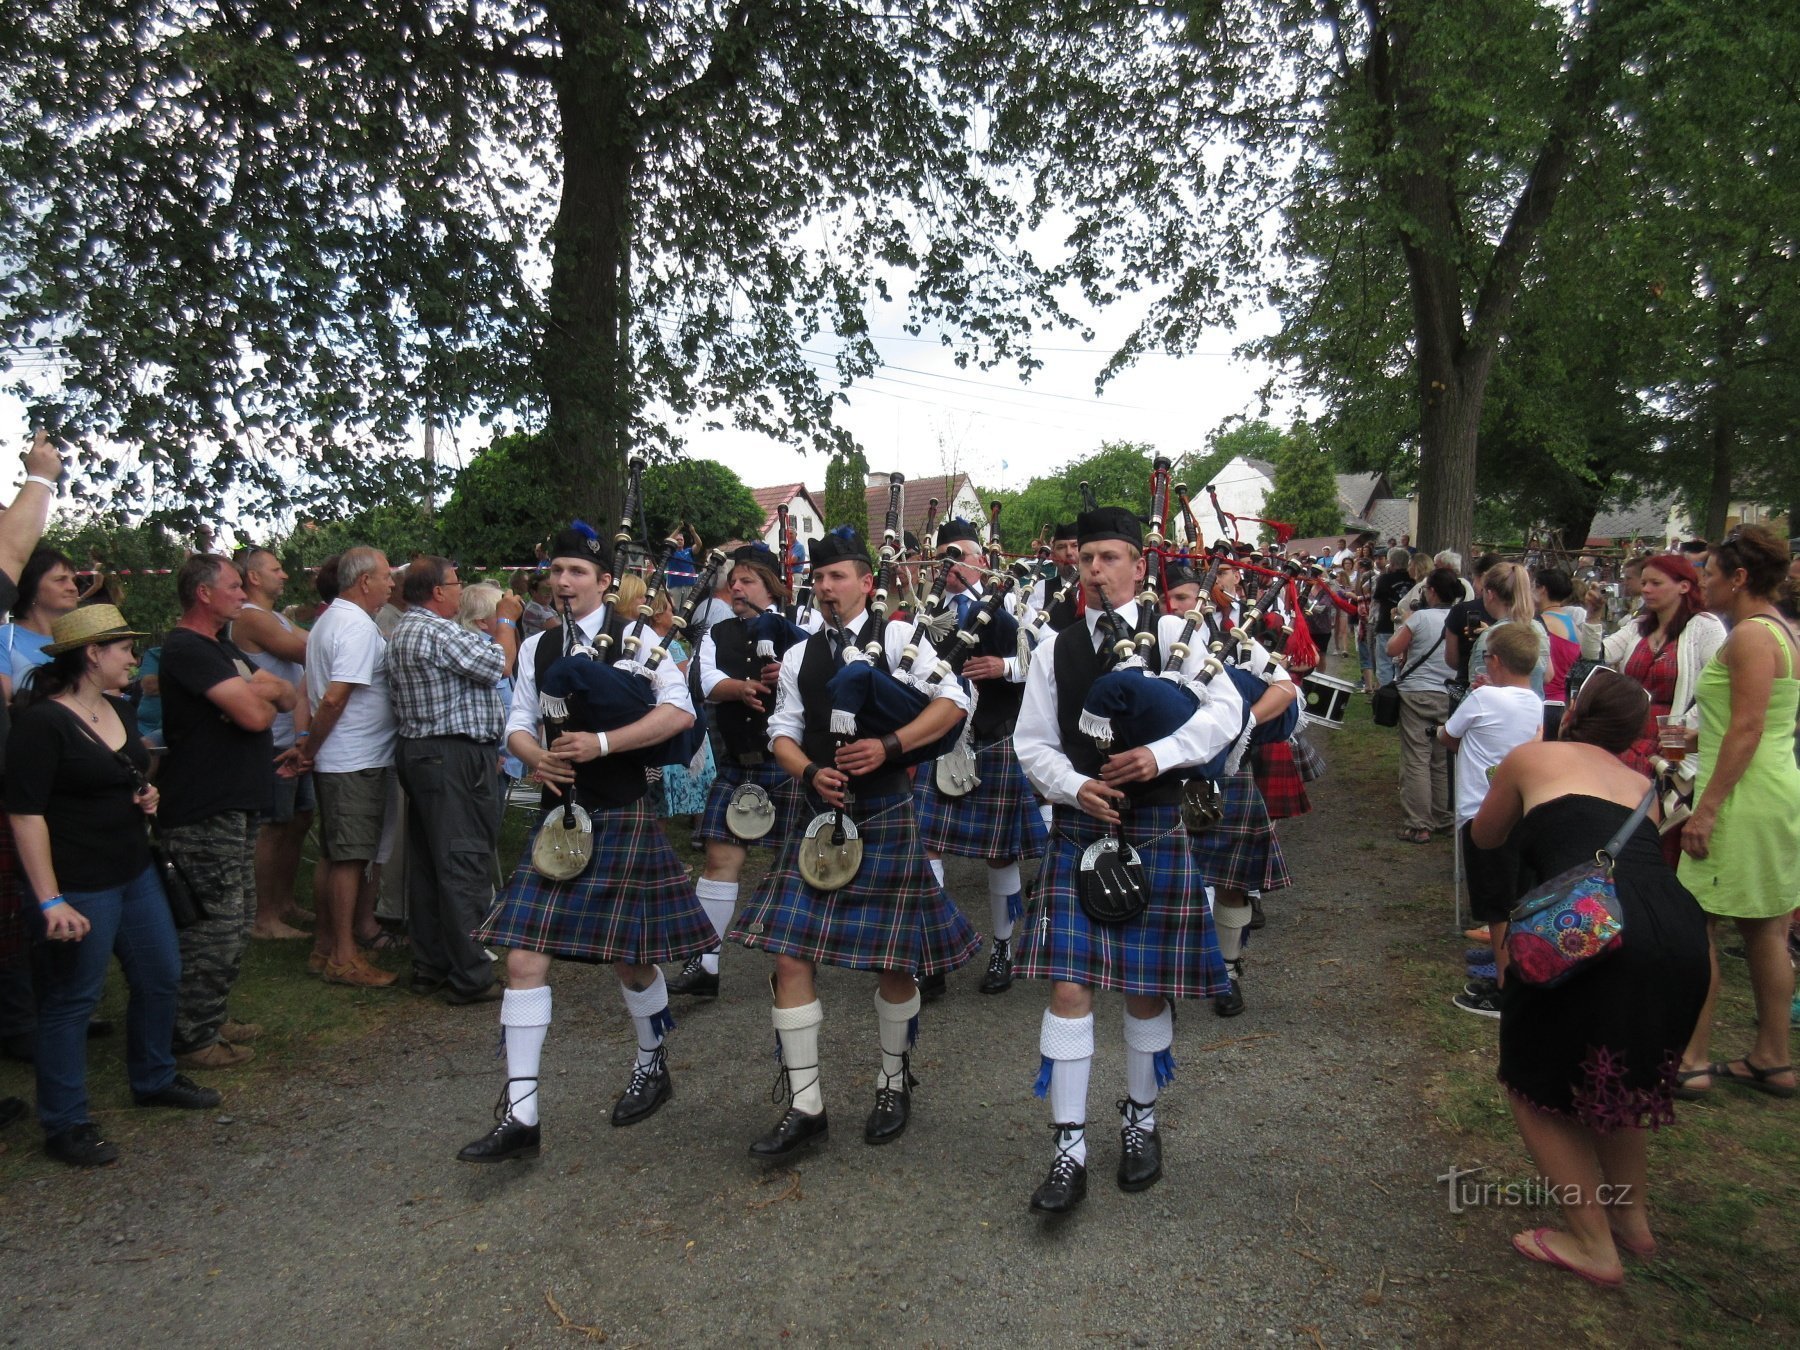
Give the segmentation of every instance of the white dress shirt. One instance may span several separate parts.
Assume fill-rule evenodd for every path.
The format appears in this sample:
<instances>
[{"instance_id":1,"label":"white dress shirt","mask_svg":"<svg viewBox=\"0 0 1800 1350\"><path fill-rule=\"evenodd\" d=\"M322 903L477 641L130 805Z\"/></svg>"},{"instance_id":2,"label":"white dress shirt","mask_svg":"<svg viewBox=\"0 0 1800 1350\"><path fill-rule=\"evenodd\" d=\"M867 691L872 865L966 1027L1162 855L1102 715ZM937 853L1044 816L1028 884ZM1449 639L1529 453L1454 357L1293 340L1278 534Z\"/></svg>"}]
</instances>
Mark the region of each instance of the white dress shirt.
<instances>
[{"instance_id":1,"label":"white dress shirt","mask_svg":"<svg viewBox=\"0 0 1800 1350\"><path fill-rule=\"evenodd\" d=\"M804 711L798 682L801 665L809 643L797 643L783 655L775 703L769 722L769 740L772 747L776 737L785 736L797 742L802 740L806 729ZM898 667L912 630L912 624L886 622L882 636L888 669L892 671ZM945 679L932 688L932 700L947 699L966 714L971 706L968 693L957 679ZM936 654L928 639L920 638L912 670L929 674L936 661ZM864 611L844 626L853 632L860 632L868 614Z\"/></svg>"},{"instance_id":2,"label":"white dress shirt","mask_svg":"<svg viewBox=\"0 0 1800 1350\"><path fill-rule=\"evenodd\" d=\"M536 680L536 655L539 644L547 640L560 644L562 637L560 626L531 636L521 646L515 666L513 695L505 727L505 737L521 730L539 739L541 717ZM653 673L654 706L672 705L692 716L694 709L685 680L677 663L671 658L662 661ZM591 642L603 630L610 612L609 607L602 605L586 617L576 619L576 625ZM654 639L654 631L646 627L646 635Z\"/></svg>"},{"instance_id":3,"label":"white dress shirt","mask_svg":"<svg viewBox=\"0 0 1800 1350\"><path fill-rule=\"evenodd\" d=\"M1085 640L1098 648L1097 627L1102 612L1096 607L1085 612L1085 625L1075 625L1045 639L1031 661L1013 744L1024 772L1035 788L1054 803L1076 807L1079 790L1090 779L1076 770L1062 746L1057 707L1054 649L1056 642ZM1229 677L1219 676L1206 685L1206 699L1189 720L1173 734L1148 745L1160 774L1204 764L1230 745L1240 733L1246 709ZM1160 616L1156 630L1165 662L1186 621L1174 616ZM1203 643L1195 639L1180 672L1192 676L1206 657ZM1127 624L1135 624L1138 607L1135 601L1117 611Z\"/></svg>"}]
</instances>

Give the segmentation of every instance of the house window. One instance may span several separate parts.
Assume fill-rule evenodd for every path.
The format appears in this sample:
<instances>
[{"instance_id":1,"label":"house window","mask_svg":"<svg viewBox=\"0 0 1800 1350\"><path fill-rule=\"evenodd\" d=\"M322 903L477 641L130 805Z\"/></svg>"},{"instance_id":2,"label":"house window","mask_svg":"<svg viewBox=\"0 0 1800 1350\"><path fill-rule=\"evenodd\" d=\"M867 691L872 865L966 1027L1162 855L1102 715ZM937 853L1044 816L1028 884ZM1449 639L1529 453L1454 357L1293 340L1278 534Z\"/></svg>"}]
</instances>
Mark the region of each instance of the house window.
<instances>
[{"instance_id":1,"label":"house window","mask_svg":"<svg viewBox=\"0 0 1800 1350\"><path fill-rule=\"evenodd\" d=\"M814 523L812 517L801 517L801 529L803 533L811 535L814 530Z\"/></svg>"}]
</instances>

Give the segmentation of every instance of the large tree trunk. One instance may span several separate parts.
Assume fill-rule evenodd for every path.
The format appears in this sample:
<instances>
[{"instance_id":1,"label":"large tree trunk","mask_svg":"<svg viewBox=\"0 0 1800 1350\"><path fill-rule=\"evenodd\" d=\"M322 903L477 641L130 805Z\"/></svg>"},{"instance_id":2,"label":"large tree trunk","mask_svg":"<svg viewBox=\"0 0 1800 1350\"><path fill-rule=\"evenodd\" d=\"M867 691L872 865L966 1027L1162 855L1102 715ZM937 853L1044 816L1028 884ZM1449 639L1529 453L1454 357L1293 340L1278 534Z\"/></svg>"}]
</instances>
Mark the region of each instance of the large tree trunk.
<instances>
[{"instance_id":1,"label":"large tree trunk","mask_svg":"<svg viewBox=\"0 0 1800 1350\"><path fill-rule=\"evenodd\" d=\"M1733 481L1733 447L1736 436L1736 427L1729 408L1730 400L1725 394L1726 379L1723 374L1715 384L1713 397L1709 399L1710 414L1709 441L1711 467L1702 536L1716 543L1724 536L1731 501Z\"/></svg>"},{"instance_id":2,"label":"large tree trunk","mask_svg":"<svg viewBox=\"0 0 1800 1350\"><path fill-rule=\"evenodd\" d=\"M582 516L607 536L621 507L631 408L627 331L633 171L640 151L630 88L617 72L629 69L626 10L606 0L558 0L547 8L562 41L554 82L562 124L563 184L558 214L550 239L552 268L547 300L548 323L539 355L548 404L549 472L569 514Z\"/></svg>"}]
</instances>

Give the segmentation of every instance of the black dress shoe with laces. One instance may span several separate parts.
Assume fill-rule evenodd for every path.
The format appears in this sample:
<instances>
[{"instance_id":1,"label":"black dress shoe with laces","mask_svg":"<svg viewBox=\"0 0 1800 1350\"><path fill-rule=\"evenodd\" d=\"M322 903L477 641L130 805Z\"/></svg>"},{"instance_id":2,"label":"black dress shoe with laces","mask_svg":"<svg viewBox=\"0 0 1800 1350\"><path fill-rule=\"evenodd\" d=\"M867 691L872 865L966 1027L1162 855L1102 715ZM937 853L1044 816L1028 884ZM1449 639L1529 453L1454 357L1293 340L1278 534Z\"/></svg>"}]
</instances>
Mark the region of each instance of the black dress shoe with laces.
<instances>
[{"instance_id":1,"label":"black dress shoe with laces","mask_svg":"<svg viewBox=\"0 0 1800 1350\"><path fill-rule=\"evenodd\" d=\"M499 1163L513 1160L538 1158L541 1147L541 1129L539 1125L524 1125L508 1116L495 1125L489 1133L465 1146L457 1153L457 1160L470 1163Z\"/></svg>"},{"instance_id":2,"label":"black dress shoe with laces","mask_svg":"<svg viewBox=\"0 0 1800 1350\"><path fill-rule=\"evenodd\" d=\"M635 1065L628 1087L615 1104L611 1118L612 1126L623 1127L637 1123L653 1114L666 1102L672 1099L672 1082L667 1066L665 1049L659 1045L650 1063Z\"/></svg>"},{"instance_id":3,"label":"black dress shoe with laces","mask_svg":"<svg viewBox=\"0 0 1800 1350\"><path fill-rule=\"evenodd\" d=\"M922 1002L932 1002L944 996L947 991L947 978L944 973L914 976Z\"/></svg>"},{"instance_id":4,"label":"black dress shoe with laces","mask_svg":"<svg viewBox=\"0 0 1800 1350\"><path fill-rule=\"evenodd\" d=\"M875 1104L866 1121L864 1133L865 1143L872 1145L883 1145L897 1140L905 1131L909 1122L911 1089L918 1081L910 1074L910 1056L903 1054L897 1088L893 1085L896 1080L890 1077L884 1079L884 1085L877 1089Z\"/></svg>"},{"instance_id":5,"label":"black dress shoe with laces","mask_svg":"<svg viewBox=\"0 0 1800 1350\"><path fill-rule=\"evenodd\" d=\"M999 994L1009 989L1013 982L1013 965L1010 950L1010 940L997 938L993 942L986 972L978 987L980 994Z\"/></svg>"},{"instance_id":6,"label":"black dress shoe with laces","mask_svg":"<svg viewBox=\"0 0 1800 1350\"><path fill-rule=\"evenodd\" d=\"M203 1110L217 1107L222 1099L218 1091L200 1086L182 1074L176 1074L168 1084L155 1092L133 1097L138 1107L162 1107L193 1110Z\"/></svg>"},{"instance_id":7,"label":"black dress shoe with laces","mask_svg":"<svg viewBox=\"0 0 1800 1350\"><path fill-rule=\"evenodd\" d=\"M706 972L701 956L689 959L677 976L667 981L668 994L712 998L717 997L720 989L720 978L717 972Z\"/></svg>"},{"instance_id":8,"label":"black dress shoe with laces","mask_svg":"<svg viewBox=\"0 0 1800 1350\"><path fill-rule=\"evenodd\" d=\"M1234 1017L1244 1012L1246 1007L1241 985L1241 960L1225 961L1229 982L1229 989L1224 993L1214 996L1214 1006L1216 1014L1221 1017Z\"/></svg>"},{"instance_id":9,"label":"black dress shoe with laces","mask_svg":"<svg viewBox=\"0 0 1800 1350\"><path fill-rule=\"evenodd\" d=\"M790 1107L772 1129L750 1143L749 1151L752 1156L762 1158L777 1158L786 1156L809 1144L826 1139L828 1135L827 1113L809 1114Z\"/></svg>"},{"instance_id":10,"label":"black dress shoe with laces","mask_svg":"<svg viewBox=\"0 0 1800 1350\"><path fill-rule=\"evenodd\" d=\"M1067 1214L1087 1197L1087 1170L1084 1164L1076 1160L1067 1149L1073 1142L1073 1131L1085 1128L1079 1124L1057 1124L1052 1127L1058 1138L1058 1154L1046 1178L1033 1193L1030 1200L1031 1212L1054 1214Z\"/></svg>"},{"instance_id":11,"label":"black dress shoe with laces","mask_svg":"<svg viewBox=\"0 0 1800 1350\"><path fill-rule=\"evenodd\" d=\"M1123 1118L1121 1134L1121 1152L1117 1175L1118 1185L1123 1192L1136 1192L1146 1189L1159 1180L1162 1174L1162 1154L1159 1135L1154 1128L1147 1129L1138 1123L1141 1116L1148 1114L1152 1108L1125 1097L1116 1104Z\"/></svg>"},{"instance_id":12,"label":"black dress shoe with laces","mask_svg":"<svg viewBox=\"0 0 1800 1350\"><path fill-rule=\"evenodd\" d=\"M1266 925L1266 917L1264 913L1260 896L1250 896L1249 905L1252 911L1252 918L1247 926L1251 931L1263 929Z\"/></svg>"},{"instance_id":13,"label":"black dress shoe with laces","mask_svg":"<svg viewBox=\"0 0 1800 1350\"><path fill-rule=\"evenodd\" d=\"M117 1147L102 1137L97 1126L90 1122L77 1125L46 1138L45 1147L49 1156L68 1165L80 1167L102 1166L115 1162L119 1156Z\"/></svg>"}]
</instances>

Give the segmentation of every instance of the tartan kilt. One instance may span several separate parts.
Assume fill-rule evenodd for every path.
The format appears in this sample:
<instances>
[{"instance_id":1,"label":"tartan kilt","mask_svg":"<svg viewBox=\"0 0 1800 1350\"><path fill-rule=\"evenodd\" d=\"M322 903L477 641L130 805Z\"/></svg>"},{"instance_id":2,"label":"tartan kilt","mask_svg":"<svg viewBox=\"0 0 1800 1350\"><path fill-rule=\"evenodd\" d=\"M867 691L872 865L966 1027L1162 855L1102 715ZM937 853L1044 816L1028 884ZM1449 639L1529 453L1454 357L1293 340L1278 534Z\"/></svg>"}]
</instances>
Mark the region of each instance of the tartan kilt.
<instances>
[{"instance_id":1,"label":"tartan kilt","mask_svg":"<svg viewBox=\"0 0 1800 1350\"><path fill-rule=\"evenodd\" d=\"M1288 887L1292 883L1267 811L1250 772L1243 770L1217 780L1223 801L1223 818L1198 836L1189 834L1190 847L1197 875L1204 884L1229 889L1271 891Z\"/></svg>"},{"instance_id":2,"label":"tartan kilt","mask_svg":"<svg viewBox=\"0 0 1800 1350\"><path fill-rule=\"evenodd\" d=\"M1229 986L1204 889L1182 828L1177 805L1138 807L1126 816L1125 839L1137 849L1144 865L1151 901L1143 913L1128 923L1113 925L1092 923L1080 906L1077 881L1082 851L1112 831L1085 813L1058 805L1047 855L1035 889L1035 909L1021 925L1015 956L1015 973L1032 978L1059 980L1136 995L1206 998L1225 992Z\"/></svg>"},{"instance_id":3,"label":"tartan kilt","mask_svg":"<svg viewBox=\"0 0 1800 1350\"><path fill-rule=\"evenodd\" d=\"M828 893L816 890L801 879L796 862L803 824L791 837L776 867L765 878L727 936L747 947L850 969L912 971L924 975L946 973L968 962L979 948L980 938L931 873L918 832L910 793L859 800L852 814L864 845L862 864L849 885Z\"/></svg>"},{"instance_id":4,"label":"tartan kilt","mask_svg":"<svg viewBox=\"0 0 1800 1350\"><path fill-rule=\"evenodd\" d=\"M1312 808L1291 747L1286 740L1253 747L1252 768L1257 788L1263 799L1268 816L1273 820L1285 819L1309 813Z\"/></svg>"},{"instance_id":5,"label":"tartan kilt","mask_svg":"<svg viewBox=\"0 0 1800 1350\"><path fill-rule=\"evenodd\" d=\"M705 810L692 837L696 843L723 842L746 848L782 849L790 837L805 821L805 800L800 784L771 758L758 766L735 765L726 759L717 759L717 775L708 797ZM777 814L770 832L758 840L746 841L733 834L726 823L731 794L746 782L760 784L767 792Z\"/></svg>"},{"instance_id":6,"label":"tartan kilt","mask_svg":"<svg viewBox=\"0 0 1800 1350\"><path fill-rule=\"evenodd\" d=\"M686 868L680 863L647 799L624 806L594 812L594 854L583 874L567 882L554 881L535 871L530 861L538 825L512 878L472 937L484 945L537 952L577 962L651 964L678 961L713 950L718 935L697 898Z\"/></svg>"},{"instance_id":7,"label":"tartan kilt","mask_svg":"<svg viewBox=\"0 0 1800 1350\"><path fill-rule=\"evenodd\" d=\"M11 959L26 947L27 929L25 919L22 877L9 816L0 811L0 960Z\"/></svg>"},{"instance_id":8,"label":"tartan kilt","mask_svg":"<svg viewBox=\"0 0 1800 1350\"><path fill-rule=\"evenodd\" d=\"M976 760L979 785L960 798L943 796L934 783L935 760L919 766L914 795L920 835L926 849L932 853L996 861L1041 855L1048 838L1030 784L1019 765L1010 736L977 750Z\"/></svg>"}]
</instances>

